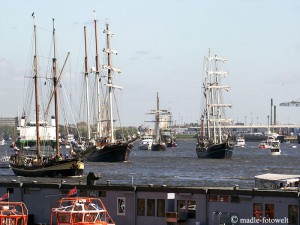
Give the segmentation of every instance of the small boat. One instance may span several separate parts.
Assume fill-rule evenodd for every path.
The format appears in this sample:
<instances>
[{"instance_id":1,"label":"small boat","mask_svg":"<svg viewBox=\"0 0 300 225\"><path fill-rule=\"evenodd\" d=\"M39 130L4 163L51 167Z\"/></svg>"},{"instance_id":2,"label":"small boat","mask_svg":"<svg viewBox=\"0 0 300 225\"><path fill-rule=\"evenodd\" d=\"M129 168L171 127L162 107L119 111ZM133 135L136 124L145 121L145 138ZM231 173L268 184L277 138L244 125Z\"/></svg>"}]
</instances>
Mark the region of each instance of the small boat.
<instances>
[{"instance_id":1,"label":"small boat","mask_svg":"<svg viewBox=\"0 0 300 225\"><path fill-rule=\"evenodd\" d=\"M280 144L280 141L279 140L275 140L277 139L273 136L269 136L268 135L267 140L262 141L259 145L258 148L261 149L269 149L275 144Z\"/></svg>"},{"instance_id":2,"label":"small boat","mask_svg":"<svg viewBox=\"0 0 300 225\"><path fill-rule=\"evenodd\" d=\"M280 143L273 143L273 144L270 148L270 154L273 155L281 155Z\"/></svg>"},{"instance_id":3,"label":"small boat","mask_svg":"<svg viewBox=\"0 0 300 225\"><path fill-rule=\"evenodd\" d=\"M62 198L59 202L58 208L52 208L51 211L50 225L54 224L59 225L76 225L80 224L82 225L86 224L103 225L115 225L115 223L109 214L106 208L103 203L99 198L79 197L69 197L67 198Z\"/></svg>"},{"instance_id":4,"label":"small boat","mask_svg":"<svg viewBox=\"0 0 300 225\"><path fill-rule=\"evenodd\" d=\"M145 132L147 133L142 134L140 137L139 149L142 150L150 150L152 149L153 139L153 135L151 133Z\"/></svg>"},{"instance_id":5,"label":"small boat","mask_svg":"<svg viewBox=\"0 0 300 225\"><path fill-rule=\"evenodd\" d=\"M0 145L5 145L6 143L4 139L3 139L0 141Z\"/></svg>"},{"instance_id":6,"label":"small boat","mask_svg":"<svg viewBox=\"0 0 300 225\"><path fill-rule=\"evenodd\" d=\"M176 139L174 133L171 128L167 125L163 128L161 128L160 133L161 133L162 141L164 141L166 145L168 148L177 147Z\"/></svg>"},{"instance_id":7,"label":"small boat","mask_svg":"<svg viewBox=\"0 0 300 225\"><path fill-rule=\"evenodd\" d=\"M23 202L7 202L1 201L0 204L0 217L1 225L27 225L28 223L28 210L26 206Z\"/></svg>"},{"instance_id":8,"label":"small boat","mask_svg":"<svg viewBox=\"0 0 300 225\"><path fill-rule=\"evenodd\" d=\"M10 155L9 157L5 151L5 154L0 157L0 168L10 168L9 160L10 162Z\"/></svg>"},{"instance_id":9,"label":"small boat","mask_svg":"<svg viewBox=\"0 0 300 225\"><path fill-rule=\"evenodd\" d=\"M204 105L203 109L204 109L201 119L200 127L200 133L197 138L196 153L198 158L216 158L220 159L227 158L231 158L233 153L234 146L231 140L231 136L228 130L224 129L224 125L228 124L232 122L232 120L225 117L225 108L230 108L232 104L224 104L222 100L221 96L223 96L223 90L229 90L229 87L221 84L221 78L227 77L228 73L220 70L220 65L227 61L217 56L212 56L210 50L209 51L208 57L205 57L205 70L203 86L203 91Z\"/></svg>"},{"instance_id":10,"label":"small boat","mask_svg":"<svg viewBox=\"0 0 300 225\"><path fill-rule=\"evenodd\" d=\"M236 142L235 147L241 147L241 148L245 147L245 138L244 137L240 137L240 136L236 138Z\"/></svg>"}]
</instances>

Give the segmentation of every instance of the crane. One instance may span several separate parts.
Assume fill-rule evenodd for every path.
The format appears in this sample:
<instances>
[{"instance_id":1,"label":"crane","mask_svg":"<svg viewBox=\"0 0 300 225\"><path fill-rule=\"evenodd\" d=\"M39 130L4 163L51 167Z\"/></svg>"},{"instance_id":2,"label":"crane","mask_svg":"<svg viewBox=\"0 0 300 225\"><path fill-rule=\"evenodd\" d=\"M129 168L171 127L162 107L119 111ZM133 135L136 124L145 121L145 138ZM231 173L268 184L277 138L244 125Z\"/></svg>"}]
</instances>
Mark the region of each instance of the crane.
<instances>
[{"instance_id":1,"label":"crane","mask_svg":"<svg viewBox=\"0 0 300 225\"><path fill-rule=\"evenodd\" d=\"M280 103L279 106L291 106L300 107L300 102L298 98L297 100L288 102Z\"/></svg>"}]
</instances>

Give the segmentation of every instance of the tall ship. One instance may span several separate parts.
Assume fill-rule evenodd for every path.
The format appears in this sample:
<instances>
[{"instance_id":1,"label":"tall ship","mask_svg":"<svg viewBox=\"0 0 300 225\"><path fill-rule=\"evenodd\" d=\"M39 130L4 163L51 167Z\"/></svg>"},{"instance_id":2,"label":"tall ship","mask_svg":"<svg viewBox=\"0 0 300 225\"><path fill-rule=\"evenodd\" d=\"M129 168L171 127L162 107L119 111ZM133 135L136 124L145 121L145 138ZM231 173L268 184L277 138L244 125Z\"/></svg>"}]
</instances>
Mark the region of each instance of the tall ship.
<instances>
[{"instance_id":1,"label":"tall ship","mask_svg":"<svg viewBox=\"0 0 300 225\"><path fill-rule=\"evenodd\" d=\"M233 151L233 145L230 134L228 130L224 129L224 125L233 121L230 119L226 119L225 114L225 109L232 107L232 105L223 103L223 90L229 91L230 86L223 86L221 82L222 78L226 78L229 73L221 70L221 65L227 61L217 56L218 55L212 56L210 49L207 57L205 57L204 62L203 101L204 106L203 108L203 112L201 117L200 132L197 139L196 151L198 158L231 158Z\"/></svg>"},{"instance_id":2,"label":"tall ship","mask_svg":"<svg viewBox=\"0 0 300 225\"><path fill-rule=\"evenodd\" d=\"M106 45L103 51L106 55L106 62L102 67L104 76L100 76L100 65L98 53L97 21L95 17L94 22L95 31L96 61L96 66L94 69L96 79L97 93L97 108L97 130L94 136L91 135L89 117L90 117L89 112L87 109L88 139L90 142L90 146L96 146L96 148L87 155L87 161L94 162L120 162L127 161L132 147L133 147L132 142L135 140L127 140L123 137L117 139L115 129L115 123L116 119L114 115L117 110L113 107L116 106L114 91L116 89L122 89L122 87L113 84L114 73L121 73L121 70L112 65L112 55L117 53L117 51L111 49L110 42L111 44L111 37L113 34L109 29L109 24L107 19L105 29L103 32L106 37ZM87 50L85 47L85 72L86 86L88 83L88 73ZM102 87L105 89L104 94L101 93ZM87 46L86 41L86 30L85 33L85 46ZM89 109L89 100L87 97L87 104ZM86 87L87 92L86 96L88 96L88 87ZM102 77L106 78L106 82Z\"/></svg>"},{"instance_id":3,"label":"tall ship","mask_svg":"<svg viewBox=\"0 0 300 225\"><path fill-rule=\"evenodd\" d=\"M33 69L33 74L34 88L30 87L29 86L28 91L34 91L35 109L35 128L31 129L35 131L35 137L36 145L30 149L24 148L19 150L10 157L10 167L16 176L35 177L54 177L75 176L79 176L83 175L84 166L83 157L79 156L64 158L61 153L59 144L56 144L55 149L47 149L46 146L41 143L41 129L44 125L40 123L40 115L39 88L38 81L40 77L39 74L37 47L37 34L36 30L35 17L33 12L34 30L34 46ZM53 75L51 79L53 82L52 93L48 104L49 106L54 95L55 120L55 124L53 124L55 131L55 139L56 143L59 143L58 107L58 90L59 80L57 75L56 58L55 32L54 25L54 18L53 21L53 52L54 52L52 61L53 63Z\"/></svg>"},{"instance_id":4,"label":"tall ship","mask_svg":"<svg viewBox=\"0 0 300 225\"><path fill-rule=\"evenodd\" d=\"M173 139L171 139L171 136L170 129L163 125L167 122L168 122L168 118L172 115L171 114L168 110L164 110L160 109L160 103L159 94L157 91L156 104L157 106L155 110L152 110L147 114L154 115L154 121L150 121L150 122L154 122L154 136L152 145L151 150L153 151L166 150L167 146L168 143L173 141Z\"/></svg>"}]
</instances>

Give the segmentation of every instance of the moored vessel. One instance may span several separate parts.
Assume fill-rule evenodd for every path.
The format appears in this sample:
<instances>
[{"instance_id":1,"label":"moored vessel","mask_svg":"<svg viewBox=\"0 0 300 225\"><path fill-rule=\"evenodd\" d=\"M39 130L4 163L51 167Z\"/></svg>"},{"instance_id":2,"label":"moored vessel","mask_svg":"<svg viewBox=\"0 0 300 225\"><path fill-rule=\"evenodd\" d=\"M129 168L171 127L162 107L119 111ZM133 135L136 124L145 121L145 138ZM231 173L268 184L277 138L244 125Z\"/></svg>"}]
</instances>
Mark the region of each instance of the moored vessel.
<instances>
[{"instance_id":1,"label":"moored vessel","mask_svg":"<svg viewBox=\"0 0 300 225\"><path fill-rule=\"evenodd\" d=\"M9 202L0 201L0 217L1 225L27 225L28 223L28 210L26 206L23 202Z\"/></svg>"},{"instance_id":2,"label":"moored vessel","mask_svg":"<svg viewBox=\"0 0 300 225\"><path fill-rule=\"evenodd\" d=\"M69 197L67 198L62 198L59 202L59 206L56 208L52 208L51 211L50 225L54 224L59 225L87 224L102 225L115 225L115 223L109 214L106 208L103 203L99 198L81 197Z\"/></svg>"}]
</instances>

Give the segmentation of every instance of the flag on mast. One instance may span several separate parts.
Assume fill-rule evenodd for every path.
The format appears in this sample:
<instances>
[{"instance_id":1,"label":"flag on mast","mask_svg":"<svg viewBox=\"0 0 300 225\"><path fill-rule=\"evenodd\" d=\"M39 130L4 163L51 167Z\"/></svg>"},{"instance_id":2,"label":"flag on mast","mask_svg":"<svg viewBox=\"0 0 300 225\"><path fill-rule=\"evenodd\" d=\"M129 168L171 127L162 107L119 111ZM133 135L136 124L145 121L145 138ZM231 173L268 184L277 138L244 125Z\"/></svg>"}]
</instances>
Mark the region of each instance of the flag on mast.
<instances>
[{"instance_id":1,"label":"flag on mast","mask_svg":"<svg viewBox=\"0 0 300 225\"><path fill-rule=\"evenodd\" d=\"M69 197L73 196L77 194L77 190L76 185L74 188L69 191L67 196Z\"/></svg>"},{"instance_id":2,"label":"flag on mast","mask_svg":"<svg viewBox=\"0 0 300 225\"><path fill-rule=\"evenodd\" d=\"M0 201L4 201L9 199L9 192L7 192L7 193L3 195L0 199Z\"/></svg>"}]
</instances>

